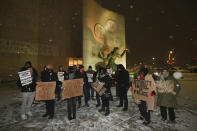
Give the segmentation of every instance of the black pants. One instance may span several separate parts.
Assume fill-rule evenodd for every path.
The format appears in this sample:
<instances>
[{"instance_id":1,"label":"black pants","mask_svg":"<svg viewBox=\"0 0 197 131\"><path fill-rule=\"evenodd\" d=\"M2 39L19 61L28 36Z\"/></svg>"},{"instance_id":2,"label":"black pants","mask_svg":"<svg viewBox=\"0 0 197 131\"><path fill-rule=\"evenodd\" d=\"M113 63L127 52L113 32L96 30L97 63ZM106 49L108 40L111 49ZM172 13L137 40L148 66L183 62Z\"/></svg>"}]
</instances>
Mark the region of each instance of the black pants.
<instances>
[{"instance_id":1,"label":"black pants","mask_svg":"<svg viewBox=\"0 0 197 131\"><path fill-rule=\"evenodd\" d=\"M150 110L148 110L148 107L146 102L144 101L140 101L140 105L139 103L138 106L141 116L143 116L146 121L150 122L151 118L150 114Z\"/></svg>"},{"instance_id":2,"label":"black pants","mask_svg":"<svg viewBox=\"0 0 197 131\"><path fill-rule=\"evenodd\" d=\"M100 96L96 91L96 100L98 105L100 105Z\"/></svg>"},{"instance_id":3,"label":"black pants","mask_svg":"<svg viewBox=\"0 0 197 131\"><path fill-rule=\"evenodd\" d=\"M53 116L54 114L55 105L55 101L53 100L46 100L46 114L51 115Z\"/></svg>"},{"instance_id":4,"label":"black pants","mask_svg":"<svg viewBox=\"0 0 197 131\"><path fill-rule=\"evenodd\" d=\"M128 89L121 89L120 92L120 105L123 105L123 100L124 102L124 108L128 108L128 100L127 95Z\"/></svg>"},{"instance_id":5,"label":"black pants","mask_svg":"<svg viewBox=\"0 0 197 131\"><path fill-rule=\"evenodd\" d=\"M167 119L167 108L168 110L169 119L172 121L176 120L175 119L175 115L174 108L167 107L169 108L161 106L160 108L162 119L165 120Z\"/></svg>"},{"instance_id":6,"label":"black pants","mask_svg":"<svg viewBox=\"0 0 197 131\"><path fill-rule=\"evenodd\" d=\"M109 111L109 100L110 96L105 94L101 96L102 104L102 108L105 109L107 110L105 111Z\"/></svg>"},{"instance_id":7,"label":"black pants","mask_svg":"<svg viewBox=\"0 0 197 131\"><path fill-rule=\"evenodd\" d=\"M55 93L58 100L62 99L61 98L61 92L62 90L61 89L62 85L58 85L55 90Z\"/></svg>"},{"instance_id":8,"label":"black pants","mask_svg":"<svg viewBox=\"0 0 197 131\"><path fill-rule=\"evenodd\" d=\"M71 98L67 99L67 106L68 114L68 118L76 118L76 97Z\"/></svg>"},{"instance_id":9,"label":"black pants","mask_svg":"<svg viewBox=\"0 0 197 131\"><path fill-rule=\"evenodd\" d=\"M81 105L81 97L83 96L77 96L77 100L79 105Z\"/></svg>"},{"instance_id":10,"label":"black pants","mask_svg":"<svg viewBox=\"0 0 197 131\"><path fill-rule=\"evenodd\" d=\"M120 97L120 87L118 86L116 86L116 96L119 97Z\"/></svg>"}]
</instances>

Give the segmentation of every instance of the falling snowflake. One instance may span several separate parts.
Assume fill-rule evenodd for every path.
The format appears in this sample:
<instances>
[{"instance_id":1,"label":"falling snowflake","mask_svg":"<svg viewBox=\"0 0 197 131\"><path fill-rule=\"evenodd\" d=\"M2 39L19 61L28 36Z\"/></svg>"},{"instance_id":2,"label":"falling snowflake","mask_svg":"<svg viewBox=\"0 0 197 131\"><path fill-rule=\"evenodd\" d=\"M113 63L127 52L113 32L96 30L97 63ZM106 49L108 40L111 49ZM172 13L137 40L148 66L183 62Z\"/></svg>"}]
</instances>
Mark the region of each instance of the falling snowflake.
<instances>
[{"instance_id":1,"label":"falling snowflake","mask_svg":"<svg viewBox=\"0 0 197 131\"><path fill-rule=\"evenodd\" d=\"M135 7L132 5L130 5L131 10L133 8Z\"/></svg>"},{"instance_id":2,"label":"falling snowflake","mask_svg":"<svg viewBox=\"0 0 197 131\"><path fill-rule=\"evenodd\" d=\"M120 4L117 4L117 7L120 7Z\"/></svg>"},{"instance_id":3,"label":"falling snowflake","mask_svg":"<svg viewBox=\"0 0 197 131\"><path fill-rule=\"evenodd\" d=\"M51 40L50 38L49 42L53 42L52 38Z\"/></svg>"},{"instance_id":4,"label":"falling snowflake","mask_svg":"<svg viewBox=\"0 0 197 131\"><path fill-rule=\"evenodd\" d=\"M76 17L72 17L72 20L76 19L74 18Z\"/></svg>"},{"instance_id":5,"label":"falling snowflake","mask_svg":"<svg viewBox=\"0 0 197 131\"><path fill-rule=\"evenodd\" d=\"M75 28L76 28L76 25L74 23L72 27Z\"/></svg>"},{"instance_id":6,"label":"falling snowflake","mask_svg":"<svg viewBox=\"0 0 197 131\"><path fill-rule=\"evenodd\" d=\"M163 10L162 9L161 14L164 14L166 12Z\"/></svg>"},{"instance_id":7,"label":"falling snowflake","mask_svg":"<svg viewBox=\"0 0 197 131\"><path fill-rule=\"evenodd\" d=\"M138 17L136 17L136 22L139 22L140 20L140 18Z\"/></svg>"},{"instance_id":8,"label":"falling snowflake","mask_svg":"<svg viewBox=\"0 0 197 131\"><path fill-rule=\"evenodd\" d=\"M174 26L179 27L181 26L177 24Z\"/></svg>"},{"instance_id":9,"label":"falling snowflake","mask_svg":"<svg viewBox=\"0 0 197 131\"><path fill-rule=\"evenodd\" d=\"M169 39L174 39L174 37L175 36L171 35L170 34Z\"/></svg>"}]
</instances>

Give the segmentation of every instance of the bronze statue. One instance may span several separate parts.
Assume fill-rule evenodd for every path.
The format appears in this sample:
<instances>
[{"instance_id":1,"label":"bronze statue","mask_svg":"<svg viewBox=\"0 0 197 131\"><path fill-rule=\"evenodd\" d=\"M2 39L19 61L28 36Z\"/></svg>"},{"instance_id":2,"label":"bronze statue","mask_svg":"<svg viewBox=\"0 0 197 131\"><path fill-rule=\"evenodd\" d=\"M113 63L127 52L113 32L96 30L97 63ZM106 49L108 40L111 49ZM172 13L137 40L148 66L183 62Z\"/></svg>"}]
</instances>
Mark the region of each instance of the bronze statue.
<instances>
[{"instance_id":1,"label":"bronze statue","mask_svg":"<svg viewBox=\"0 0 197 131\"><path fill-rule=\"evenodd\" d=\"M102 59L103 61L104 62L99 62L95 65L98 66L98 65L102 67L106 67L106 66L110 68L114 71L116 71L117 66L115 62L116 59L119 58L123 57L126 52L128 52L128 49L125 49L121 54L121 56L118 52L119 47L118 49L118 47L114 47L114 48L110 53L109 52L105 58L100 50L100 53L99 51L98 57Z\"/></svg>"}]
</instances>

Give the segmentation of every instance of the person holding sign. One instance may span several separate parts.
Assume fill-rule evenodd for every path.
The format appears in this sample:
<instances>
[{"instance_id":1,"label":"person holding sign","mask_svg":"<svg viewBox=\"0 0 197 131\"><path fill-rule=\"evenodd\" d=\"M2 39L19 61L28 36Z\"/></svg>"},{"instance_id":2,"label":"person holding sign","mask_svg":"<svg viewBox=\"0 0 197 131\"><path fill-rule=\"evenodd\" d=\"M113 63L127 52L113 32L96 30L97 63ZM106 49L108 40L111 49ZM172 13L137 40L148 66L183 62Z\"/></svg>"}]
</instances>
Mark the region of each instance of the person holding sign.
<instances>
[{"instance_id":1,"label":"person holding sign","mask_svg":"<svg viewBox=\"0 0 197 131\"><path fill-rule=\"evenodd\" d=\"M21 87L22 97L23 95L23 101L21 107L21 118L24 120L28 119L27 118L27 116L32 116L32 114L30 110L32 104L34 100L35 95L36 79L35 75L34 74L33 68L29 66L26 66L22 68L23 69L19 71L21 72L18 72L20 80L19 78L17 85L20 87Z\"/></svg>"},{"instance_id":2,"label":"person holding sign","mask_svg":"<svg viewBox=\"0 0 197 131\"><path fill-rule=\"evenodd\" d=\"M109 105L110 93L111 93L110 89L112 85L112 80L110 76L106 73L106 69L105 68L101 68L100 70L100 74L98 78L99 81L105 84L102 86L107 89L106 90L105 92L101 97L102 103L102 107L103 108L99 109L99 112L105 111L105 116L109 115L110 114Z\"/></svg>"},{"instance_id":3,"label":"person holding sign","mask_svg":"<svg viewBox=\"0 0 197 131\"><path fill-rule=\"evenodd\" d=\"M76 97L72 97L67 99L67 104L68 118L69 120L76 119ZM76 68L74 66L70 66L68 69L69 76L69 80L75 79L76 77Z\"/></svg>"},{"instance_id":4,"label":"person holding sign","mask_svg":"<svg viewBox=\"0 0 197 131\"><path fill-rule=\"evenodd\" d=\"M65 70L64 72L64 67L63 66L59 66L59 72L58 70L57 75L58 79L56 88L55 92L57 95L57 100L59 101L61 98L61 94L63 87L62 88L62 83L64 80L68 80L68 74Z\"/></svg>"},{"instance_id":5,"label":"person holding sign","mask_svg":"<svg viewBox=\"0 0 197 131\"><path fill-rule=\"evenodd\" d=\"M41 78L42 82L50 82L54 81L56 82L58 80L57 75L54 71L53 73L53 69L52 65L48 64L46 67L46 69L41 72ZM45 117L50 116L47 118L52 119L54 116L55 104L55 100L48 100L44 101L46 102L46 113L42 116Z\"/></svg>"},{"instance_id":6,"label":"person holding sign","mask_svg":"<svg viewBox=\"0 0 197 131\"><path fill-rule=\"evenodd\" d=\"M76 78L80 79L78 78L84 78L84 74L85 74L84 70L84 66L83 65L79 65L79 67L77 71L76 72ZM83 96L77 96L78 104L78 108L82 107L81 106L81 97ZM83 83L83 87L84 89L84 85Z\"/></svg>"},{"instance_id":7,"label":"person holding sign","mask_svg":"<svg viewBox=\"0 0 197 131\"><path fill-rule=\"evenodd\" d=\"M164 68L161 73L160 80L157 84L158 96L157 104L160 108L161 116L163 121L167 120L167 110L168 108L168 113L171 124L175 122L175 115L174 108L177 107L177 102L176 97L179 92L180 92L181 88L180 84L178 82L175 78L170 75L167 68Z\"/></svg>"},{"instance_id":8,"label":"person holding sign","mask_svg":"<svg viewBox=\"0 0 197 131\"><path fill-rule=\"evenodd\" d=\"M133 94L134 98L136 94L134 93L137 93L138 97L139 98L135 98L136 102L137 102L140 113L141 114L140 119L145 121L142 123L146 125L147 125L151 122L151 118L150 111L152 111L154 107L154 97L156 94L156 89L154 80L151 73L150 75L148 72L149 72L147 68L142 67L139 72L138 80L134 81L135 87L136 89L137 87L138 91L134 91ZM140 99L139 97L140 95Z\"/></svg>"},{"instance_id":9,"label":"person holding sign","mask_svg":"<svg viewBox=\"0 0 197 131\"><path fill-rule=\"evenodd\" d=\"M85 104L88 108L89 104L88 106L88 101L90 98L90 89L91 91L91 96L93 100L94 94L94 90L91 85L92 83L96 81L96 72L92 70L92 66L89 66L88 71L85 72L84 79L84 85L85 83L84 88L85 102Z\"/></svg>"}]
</instances>

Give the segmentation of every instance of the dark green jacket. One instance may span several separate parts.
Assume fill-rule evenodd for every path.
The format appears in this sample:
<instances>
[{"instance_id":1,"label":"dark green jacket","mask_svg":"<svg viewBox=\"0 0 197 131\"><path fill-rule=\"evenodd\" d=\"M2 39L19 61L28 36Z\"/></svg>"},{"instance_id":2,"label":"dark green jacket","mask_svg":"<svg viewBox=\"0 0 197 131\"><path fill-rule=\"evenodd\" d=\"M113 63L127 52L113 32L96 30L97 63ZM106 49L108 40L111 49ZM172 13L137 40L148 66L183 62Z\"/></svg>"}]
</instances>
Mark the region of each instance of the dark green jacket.
<instances>
[{"instance_id":1,"label":"dark green jacket","mask_svg":"<svg viewBox=\"0 0 197 131\"><path fill-rule=\"evenodd\" d=\"M168 76L165 80L173 80L174 82L174 92L177 94L169 93L158 93L157 106L170 107L176 108L177 106L177 102L176 97L179 92L181 89L181 87L177 80L173 77L172 76Z\"/></svg>"}]
</instances>

